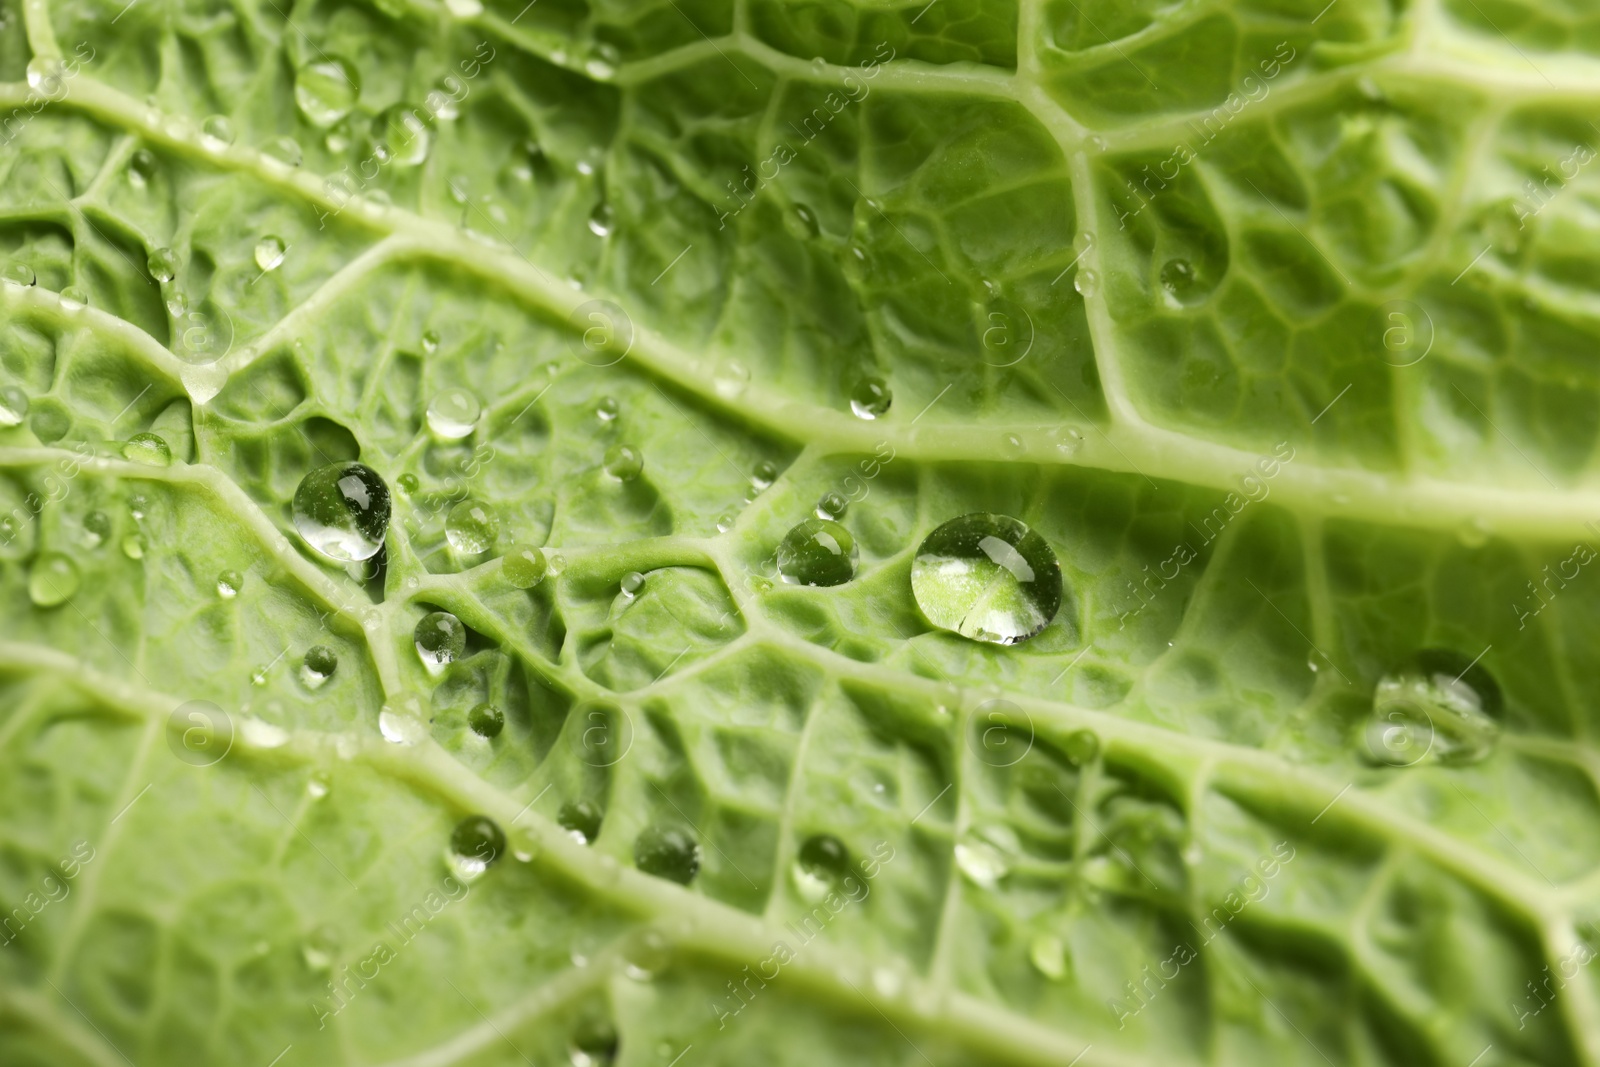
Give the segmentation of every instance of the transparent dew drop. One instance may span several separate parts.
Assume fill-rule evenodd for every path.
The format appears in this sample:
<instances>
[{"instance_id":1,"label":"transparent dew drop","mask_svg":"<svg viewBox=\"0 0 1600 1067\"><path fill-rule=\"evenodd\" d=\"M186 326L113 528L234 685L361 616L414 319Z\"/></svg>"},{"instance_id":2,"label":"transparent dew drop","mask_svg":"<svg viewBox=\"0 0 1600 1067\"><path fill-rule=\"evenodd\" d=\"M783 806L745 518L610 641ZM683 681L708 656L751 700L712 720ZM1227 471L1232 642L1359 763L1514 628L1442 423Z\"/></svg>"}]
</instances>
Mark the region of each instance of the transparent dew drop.
<instances>
[{"instance_id":1,"label":"transparent dew drop","mask_svg":"<svg viewBox=\"0 0 1600 1067\"><path fill-rule=\"evenodd\" d=\"M971 837L957 844L954 849L954 857L958 868L965 877L974 884L985 889L993 889L1011 870L1004 854L993 844L978 837Z\"/></svg>"},{"instance_id":2,"label":"transparent dew drop","mask_svg":"<svg viewBox=\"0 0 1600 1067\"><path fill-rule=\"evenodd\" d=\"M585 61L584 69L589 76L600 81L608 81L615 76L620 57L618 50L608 43L602 42L595 45L591 56Z\"/></svg>"},{"instance_id":3,"label":"transparent dew drop","mask_svg":"<svg viewBox=\"0 0 1600 1067\"><path fill-rule=\"evenodd\" d=\"M126 557L132 560L140 560L144 558L146 547L144 535L135 531L125 536L121 543L121 550Z\"/></svg>"},{"instance_id":4,"label":"transparent dew drop","mask_svg":"<svg viewBox=\"0 0 1600 1067\"><path fill-rule=\"evenodd\" d=\"M342 57L326 55L319 50L317 56L300 67L295 73L294 98L301 112L312 125L321 128L330 127L350 113L357 103L360 93L360 76L354 64Z\"/></svg>"},{"instance_id":5,"label":"transparent dew drop","mask_svg":"<svg viewBox=\"0 0 1600 1067\"><path fill-rule=\"evenodd\" d=\"M36 56L26 64L25 75L28 87L47 97L53 97L60 91L67 74L63 61L56 57Z\"/></svg>"},{"instance_id":6,"label":"transparent dew drop","mask_svg":"<svg viewBox=\"0 0 1600 1067\"><path fill-rule=\"evenodd\" d=\"M563 804L558 813L557 822L580 844L589 844L598 838L603 818L603 813L598 806L586 799Z\"/></svg>"},{"instance_id":7,"label":"transparent dew drop","mask_svg":"<svg viewBox=\"0 0 1600 1067\"><path fill-rule=\"evenodd\" d=\"M1504 703L1499 686L1487 669L1467 655L1446 649L1422 649L1401 666L1381 676L1374 690L1372 711L1363 732L1367 758L1374 764L1398 767L1411 766L1426 762L1457 766L1479 762L1494 752L1501 730L1499 720Z\"/></svg>"},{"instance_id":8,"label":"transparent dew drop","mask_svg":"<svg viewBox=\"0 0 1600 1067\"><path fill-rule=\"evenodd\" d=\"M487 504L469 498L459 502L452 507L446 518L445 530L448 543L459 553L473 555L488 551L493 547L499 531L499 518Z\"/></svg>"},{"instance_id":9,"label":"transparent dew drop","mask_svg":"<svg viewBox=\"0 0 1600 1067\"><path fill-rule=\"evenodd\" d=\"M163 247L156 249L149 254L147 261L147 265L150 275L162 283L168 283L173 281L180 266L180 259L172 249Z\"/></svg>"},{"instance_id":10,"label":"transparent dew drop","mask_svg":"<svg viewBox=\"0 0 1600 1067\"><path fill-rule=\"evenodd\" d=\"M859 551L850 532L837 521L812 518L799 523L788 532L778 546L776 552L777 567L783 580L788 583L815 587L841 585L854 578L859 562Z\"/></svg>"},{"instance_id":11,"label":"transparent dew drop","mask_svg":"<svg viewBox=\"0 0 1600 1067\"><path fill-rule=\"evenodd\" d=\"M830 834L816 834L809 837L801 844L790 872L792 881L798 894L806 901L815 903L837 888L850 873L850 855L847 847L836 837Z\"/></svg>"},{"instance_id":12,"label":"transparent dew drop","mask_svg":"<svg viewBox=\"0 0 1600 1067\"><path fill-rule=\"evenodd\" d=\"M17 262L8 263L0 274L0 278L7 286L19 289L33 287L36 283L36 276L32 267L25 263Z\"/></svg>"},{"instance_id":13,"label":"transparent dew drop","mask_svg":"<svg viewBox=\"0 0 1600 1067\"><path fill-rule=\"evenodd\" d=\"M1013 517L975 512L944 523L925 537L911 566L911 584L914 597L925 618L936 627L976 640L996 644L1015 644L1035 636L1047 626L1060 608L1064 591L1059 562L1046 540Z\"/></svg>"},{"instance_id":14,"label":"transparent dew drop","mask_svg":"<svg viewBox=\"0 0 1600 1067\"><path fill-rule=\"evenodd\" d=\"M512 548L502 559L502 573L508 582L516 588L527 589L538 585L544 578L549 569L545 554L540 548L533 546L521 545Z\"/></svg>"},{"instance_id":15,"label":"transparent dew drop","mask_svg":"<svg viewBox=\"0 0 1600 1067\"><path fill-rule=\"evenodd\" d=\"M742 363L736 360L729 359L721 362L713 375L713 386L719 396L728 400L738 399L748 388L751 376L749 369Z\"/></svg>"},{"instance_id":16,"label":"transparent dew drop","mask_svg":"<svg viewBox=\"0 0 1600 1067\"><path fill-rule=\"evenodd\" d=\"M813 210L805 204L796 203L793 208L792 214L798 225L799 230L804 237L814 239L820 236L820 226L817 218Z\"/></svg>"},{"instance_id":17,"label":"transparent dew drop","mask_svg":"<svg viewBox=\"0 0 1600 1067\"><path fill-rule=\"evenodd\" d=\"M496 706L486 701L474 706L468 713L468 726L474 733L486 739L493 739L502 732L505 721L504 713Z\"/></svg>"},{"instance_id":18,"label":"transparent dew drop","mask_svg":"<svg viewBox=\"0 0 1600 1067\"><path fill-rule=\"evenodd\" d=\"M464 653L466 642L466 628L456 616L448 612L436 611L422 617L414 631L414 646L423 665L430 674L437 674Z\"/></svg>"},{"instance_id":19,"label":"transparent dew drop","mask_svg":"<svg viewBox=\"0 0 1600 1067\"><path fill-rule=\"evenodd\" d=\"M353 562L371 559L382 548L390 517L391 503L387 486L375 471L361 463L344 461L317 468L303 478L293 498L293 519L297 530L312 548L326 557L343 562Z\"/></svg>"},{"instance_id":20,"label":"transparent dew drop","mask_svg":"<svg viewBox=\"0 0 1600 1067\"><path fill-rule=\"evenodd\" d=\"M84 544L90 548L96 548L102 545L110 537L112 530L111 518L103 511L95 510L85 515L82 523L84 532Z\"/></svg>"},{"instance_id":21,"label":"transparent dew drop","mask_svg":"<svg viewBox=\"0 0 1600 1067\"><path fill-rule=\"evenodd\" d=\"M336 652L324 645L314 645L307 649L304 655L299 673L300 682L313 692L325 685L337 670L338 662Z\"/></svg>"},{"instance_id":22,"label":"transparent dew drop","mask_svg":"<svg viewBox=\"0 0 1600 1067\"><path fill-rule=\"evenodd\" d=\"M1053 434L1053 441L1058 452L1062 455L1068 457L1074 456L1081 449L1085 439L1082 432L1072 427L1062 427Z\"/></svg>"},{"instance_id":23,"label":"transparent dew drop","mask_svg":"<svg viewBox=\"0 0 1600 1067\"><path fill-rule=\"evenodd\" d=\"M430 354L436 351L439 345L440 339L438 334L434 331L428 330L421 335L420 341L424 352Z\"/></svg>"},{"instance_id":24,"label":"transparent dew drop","mask_svg":"<svg viewBox=\"0 0 1600 1067\"><path fill-rule=\"evenodd\" d=\"M1174 258L1166 262L1161 268L1160 279L1162 290L1169 305L1176 307L1186 306L1196 288L1197 278L1195 269L1186 259Z\"/></svg>"},{"instance_id":25,"label":"transparent dew drop","mask_svg":"<svg viewBox=\"0 0 1600 1067\"><path fill-rule=\"evenodd\" d=\"M608 1067L616 1061L620 1044L615 1030L610 1024L591 1020L579 1027L574 1036L573 1042L568 1051L572 1067Z\"/></svg>"},{"instance_id":26,"label":"transparent dew drop","mask_svg":"<svg viewBox=\"0 0 1600 1067\"><path fill-rule=\"evenodd\" d=\"M282 239L276 236L270 235L260 238L254 249L254 260L258 268L263 272L273 272L283 263L286 253L286 246Z\"/></svg>"},{"instance_id":27,"label":"transparent dew drop","mask_svg":"<svg viewBox=\"0 0 1600 1067\"><path fill-rule=\"evenodd\" d=\"M28 580L29 597L35 605L44 608L52 608L67 602L80 589L81 577L77 565L70 557L58 552L46 552L37 557L30 568Z\"/></svg>"},{"instance_id":28,"label":"transparent dew drop","mask_svg":"<svg viewBox=\"0 0 1600 1067\"><path fill-rule=\"evenodd\" d=\"M606 474L615 479L626 482L636 479L642 471L644 463L641 453L636 449L627 445L614 445L605 452L603 463L603 468Z\"/></svg>"},{"instance_id":29,"label":"transparent dew drop","mask_svg":"<svg viewBox=\"0 0 1600 1067\"><path fill-rule=\"evenodd\" d=\"M603 238L610 236L614 228L614 212L609 202L601 201L593 210L588 219L588 227L595 236Z\"/></svg>"},{"instance_id":30,"label":"transparent dew drop","mask_svg":"<svg viewBox=\"0 0 1600 1067\"><path fill-rule=\"evenodd\" d=\"M778 470L775 464L769 461L762 461L756 465L751 476L751 485L759 491L771 487L778 475Z\"/></svg>"},{"instance_id":31,"label":"transparent dew drop","mask_svg":"<svg viewBox=\"0 0 1600 1067\"><path fill-rule=\"evenodd\" d=\"M614 421L620 413L620 403L613 397L607 396L600 399L596 407L596 418L603 423L608 423Z\"/></svg>"},{"instance_id":32,"label":"transparent dew drop","mask_svg":"<svg viewBox=\"0 0 1600 1067\"><path fill-rule=\"evenodd\" d=\"M134 151L130 158L128 170L128 182L133 188L141 190L147 187L154 178L158 166L155 156L147 149L141 148Z\"/></svg>"},{"instance_id":33,"label":"transparent dew drop","mask_svg":"<svg viewBox=\"0 0 1600 1067\"><path fill-rule=\"evenodd\" d=\"M868 420L874 420L886 414L892 404L892 393L888 385L882 378L874 377L862 378L852 391L850 401L852 410L857 417Z\"/></svg>"},{"instance_id":34,"label":"transparent dew drop","mask_svg":"<svg viewBox=\"0 0 1600 1067\"><path fill-rule=\"evenodd\" d=\"M1100 750L1100 739L1093 731L1085 729L1072 732L1065 740L1064 747L1066 755L1075 765L1083 766L1092 762L1097 758Z\"/></svg>"},{"instance_id":35,"label":"transparent dew drop","mask_svg":"<svg viewBox=\"0 0 1600 1067\"><path fill-rule=\"evenodd\" d=\"M88 294L82 288L75 286L66 286L59 294L59 300L62 308L67 311L74 312L81 310L89 304Z\"/></svg>"},{"instance_id":36,"label":"transparent dew drop","mask_svg":"<svg viewBox=\"0 0 1600 1067\"><path fill-rule=\"evenodd\" d=\"M830 491L822 496L819 500L815 510L816 518L827 520L841 520L848 510L848 502L844 496L838 492Z\"/></svg>"},{"instance_id":37,"label":"transparent dew drop","mask_svg":"<svg viewBox=\"0 0 1600 1067\"><path fill-rule=\"evenodd\" d=\"M131 462L154 467L169 467L173 459L170 447L164 439L155 433L143 432L132 436L122 446L121 451L124 458Z\"/></svg>"},{"instance_id":38,"label":"transparent dew drop","mask_svg":"<svg viewBox=\"0 0 1600 1067\"><path fill-rule=\"evenodd\" d=\"M409 496L415 494L420 488L420 480L414 473L404 472L397 479L397 487L405 494Z\"/></svg>"},{"instance_id":39,"label":"transparent dew drop","mask_svg":"<svg viewBox=\"0 0 1600 1067\"><path fill-rule=\"evenodd\" d=\"M470 879L480 875L505 854L507 846L505 834L495 821L484 815L472 815L461 820L453 830L450 841L450 856L453 861L452 865L457 874Z\"/></svg>"},{"instance_id":40,"label":"transparent dew drop","mask_svg":"<svg viewBox=\"0 0 1600 1067\"><path fill-rule=\"evenodd\" d=\"M685 885L689 884L699 872L701 865L701 848L691 834L682 828L653 825L640 832L634 843L634 855L636 867L645 873Z\"/></svg>"},{"instance_id":41,"label":"transparent dew drop","mask_svg":"<svg viewBox=\"0 0 1600 1067\"><path fill-rule=\"evenodd\" d=\"M1002 445L1007 453L1014 456L1022 453L1025 447L1024 442L1019 435L1013 433L1009 433L1002 436Z\"/></svg>"},{"instance_id":42,"label":"transparent dew drop","mask_svg":"<svg viewBox=\"0 0 1600 1067\"><path fill-rule=\"evenodd\" d=\"M235 133L232 121L222 115L211 115L202 122L202 137L207 148L213 151L219 151L232 145L235 139Z\"/></svg>"},{"instance_id":43,"label":"transparent dew drop","mask_svg":"<svg viewBox=\"0 0 1600 1067\"><path fill-rule=\"evenodd\" d=\"M284 136L272 140L263 150L263 155L287 168L295 168L300 167L303 157L300 145L292 138Z\"/></svg>"},{"instance_id":44,"label":"transparent dew drop","mask_svg":"<svg viewBox=\"0 0 1600 1067\"><path fill-rule=\"evenodd\" d=\"M827 68L827 60L823 57L819 55L813 57L811 64L811 68L814 74L820 75L826 72Z\"/></svg>"},{"instance_id":45,"label":"transparent dew drop","mask_svg":"<svg viewBox=\"0 0 1600 1067\"><path fill-rule=\"evenodd\" d=\"M735 524L735 515L725 512L718 516L714 523L717 533L727 533Z\"/></svg>"},{"instance_id":46,"label":"transparent dew drop","mask_svg":"<svg viewBox=\"0 0 1600 1067\"><path fill-rule=\"evenodd\" d=\"M376 143L387 147L388 162L399 167L411 167L419 165L426 160L431 146L431 132L424 111L409 104L400 103L387 108L374 118L373 135Z\"/></svg>"},{"instance_id":47,"label":"transparent dew drop","mask_svg":"<svg viewBox=\"0 0 1600 1067\"><path fill-rule=\"evenodd\" d=\"M644 589L646 582L645 576L638 572L631 572L623 576L619 583L621 594L631 600L640 594Z\"/></svg>"},{"instance_id":48,"label":"transparent dew drop","mask_svg":"<svg viewBox=\"0 0 1600 1067\"><path fill-rule=\"evenodd\" d=\"M1074 288L1081 296L1092 297L1097 292L1098 278L1093 270L1079 269L1074 278Z\"/></svg>"},{"instance_id":49,"label":"transparent dew drop","mask_svg":"<svg viewBox=\"0 0 1600 1067\"><path fill-rule=\"evenodd\" d=\"M434 436L448 442L457 442L473 432L483 411L483 402L465 389L448 389L431 399L427 407L427 427Z\"/></svg>"},{"instance_id":50,"label":"transparent dew drop","mask_svg":"<svg viewBox=\"0 0 1600 1067\"><path fill-rule=\"evenodd\" d=\"M235 598L242 589L244 578L243 573L230 569L220 572L216 584L216 591L219 597L226 600Z\"/></svg>"},{"instance_id":51,"label":"transparent dew drop","mask_svg":"<svg viewBox=\"0 0 1600 1067\"><path fill-rule=\"evenodd\" d=\"M1041 933L1034 936L1029 944L1029 960L1038 972L1052 981L1061 981L1068 972L1068 960L1065 948L1060 938L1052 934Z\"/></svg>"},{"instance_id":52,"label":"transparent dew drop","mask_svg":"<svg viewBox=\"0 0 1600 1067\"><path fill-rule=\"evenodd\" d=\"M307 784L307 793L313 799L321 799L327 796L331 788L331 777L326 771L316 770L310 775Z\"/></svg>"},{"instance_id":53,"label":"transparent dew drop","mask_svg":"<svg viewBox=\"0 0 1600 1067\"><path fill-rule=\"evenodd\" d=\"M404 711L397 711L386 706L379 712L379 731L386 741L396 744L413 745L422 741L427 735L427 727L418 716Z\"/></svg>"},{"instance_id":54,"label":"transparent dew drop","mask_svg":"<svg viewBox=\"0 0 1600 1067\"><path fill-rule=\"evenodd\" d=\"M20 387L7 386L0 389L0 428L14 427L23 423L29 408L29 397Z\"/></svg>"}]
</instances>

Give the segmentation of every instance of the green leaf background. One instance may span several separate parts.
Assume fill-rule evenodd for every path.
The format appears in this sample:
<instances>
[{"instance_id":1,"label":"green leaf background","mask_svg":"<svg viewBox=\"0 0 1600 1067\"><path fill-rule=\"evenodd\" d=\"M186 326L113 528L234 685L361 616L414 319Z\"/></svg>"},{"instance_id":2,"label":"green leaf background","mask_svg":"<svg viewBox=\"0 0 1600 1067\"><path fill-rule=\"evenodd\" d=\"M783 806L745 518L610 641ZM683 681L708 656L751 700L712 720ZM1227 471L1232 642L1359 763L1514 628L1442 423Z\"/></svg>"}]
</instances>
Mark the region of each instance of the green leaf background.
<instances>
[{"instance_id":1,"label":"green leaf background","mask_svg":"<svg viewBox=\"0 0 1600 1067\"><path fill-rule=\"evenodd\" d=\"M26 417L0 434L0 905L0 1062L10 1065L591 1064L1567 1065L1600 1063L1600 989L1595 986L1600 579L1576 562L1594 538L1600 398L1599 20L1577 0L644 0L0 1L0 383L27 395ZM930 529L969 511L1017 516L1053 545L1068 592L1054 623L1024 645L989 647L928 626L910 593L910 562ZM1481 763L1374 766L1363 743L1377 681L1424 647L1478 659L1504 692L1498 744ZM386 478L395 506L382 566L340 568L303 547L290 520L293 489L314 466L358 457ZM775 582L773 549L828 491L847 496L860 573L833 589ZM342 124L314 128L295 105L295 71L335 55L359 72L360 98ZM454 96L417 165L374 156L376 115ZM634 840L663 825L692 831L703 865L687 887L634 868ZM850 849L853 891L815 903L794 871L801 843L823 833ZM513 852L467 883L446 862L453 827L475 813L504 827ZM411 648L416 621L440 609L467 624L467 654L433 677ZM471 496L500 517L497 549L465 558L445 538L448 509ZM196 700L225 710L233 747L207 767L179 757ZM428 402L461 387L486 405L469 439L430 435ZM68 555L83 579L66 603L36 607L28 577L43 552ZM553 573L530 590L509 583L498 558L517 543L545 547ZM170 443L171 467L126 461L120 443L147 431ZM584 800L605 815L591 845L561 828L561 807ZM883 418L856 418L849 398L868 376L893 390ZM314 644L338 653L333 678L313 690L299 669ZM466 725L482 700L507 717L491 741ZM604 470L619 445L644 457L632 481ZM408 744L384 740L382 714L416 729ZM275 270L256 262L265 237L286 249Z\"/></svg>"}]
</instances>

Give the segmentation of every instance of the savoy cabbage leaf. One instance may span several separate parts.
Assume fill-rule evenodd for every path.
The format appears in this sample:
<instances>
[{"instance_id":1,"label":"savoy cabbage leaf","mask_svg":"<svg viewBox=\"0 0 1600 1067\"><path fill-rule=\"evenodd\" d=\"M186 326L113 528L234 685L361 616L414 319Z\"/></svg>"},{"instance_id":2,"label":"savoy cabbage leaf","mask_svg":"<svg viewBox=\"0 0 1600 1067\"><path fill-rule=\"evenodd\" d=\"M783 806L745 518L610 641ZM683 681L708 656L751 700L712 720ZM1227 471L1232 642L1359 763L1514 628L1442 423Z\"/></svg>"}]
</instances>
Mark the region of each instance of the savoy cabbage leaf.
<instances>
[{"instance_id":1,"label":"savoy cabbage leaf","mask_svg":"<svg viewBox=\"0 0 1600 1067\"><path fill-rule=\"evenodd\" d=\"M8 1065L908 1065L1600 1065L1600 761L1590 700L1600 685L1596 443L1600 430L1599 15L1581 0L237 0L0 0L0 1062Z\"/></svg>"}]
</instances>

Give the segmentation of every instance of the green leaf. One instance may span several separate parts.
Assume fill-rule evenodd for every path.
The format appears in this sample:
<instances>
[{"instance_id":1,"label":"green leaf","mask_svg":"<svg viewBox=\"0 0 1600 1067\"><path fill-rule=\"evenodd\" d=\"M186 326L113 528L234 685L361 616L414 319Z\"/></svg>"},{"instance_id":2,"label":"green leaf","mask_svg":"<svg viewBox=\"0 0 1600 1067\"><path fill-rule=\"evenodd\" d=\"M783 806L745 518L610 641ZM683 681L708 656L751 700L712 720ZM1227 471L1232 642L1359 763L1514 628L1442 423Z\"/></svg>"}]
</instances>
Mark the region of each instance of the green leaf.
<instances>
[{"instance_id":1,"label":"green leaf","mask_svg":"<svg viewBox=\"0 0 1600 1067\"><path fill-rule=\"evenodd\" d=\"M134 0L0 0L0 1064L739 1065L1600 1064L1598 726L1600 579L1593 574L1600 413L1597 41L1583 4L1288 0L924 2L391 0L292 6ZM930 532L973 514L1006 531L934 589L915 588Z\"/></svg>"}]
</instances>

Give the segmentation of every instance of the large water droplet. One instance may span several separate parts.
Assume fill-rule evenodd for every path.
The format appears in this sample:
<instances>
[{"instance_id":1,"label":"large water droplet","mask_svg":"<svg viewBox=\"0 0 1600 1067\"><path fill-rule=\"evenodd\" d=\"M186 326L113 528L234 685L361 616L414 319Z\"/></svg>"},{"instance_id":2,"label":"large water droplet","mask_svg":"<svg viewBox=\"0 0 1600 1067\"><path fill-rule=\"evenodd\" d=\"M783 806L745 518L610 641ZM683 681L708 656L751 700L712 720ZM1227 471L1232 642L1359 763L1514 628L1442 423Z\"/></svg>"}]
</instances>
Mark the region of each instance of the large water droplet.
<instances>
[{"instance_id":1,"label":"large water droplet","mask_svg":"<svg viewBox=\"0 0 1600 1067\"><path fill-rule=\"evenodd\" d=\"M319 54L317 58L301 66L295 73L294 96L298 107L312 125L325 128L333 125L348 114L358 101L360 92L360 77L355 65L342 57Z\"/></svg>"},{"instance_id":2,"label":"large water droplet","mask_svg":"<svg viewBox=\"0 0 1600 1067\"><path fill-rule=\"evenodd\" d=\"M653 825L642 831L635 840L634 853L636 867L646 873L685 885L689 884L697 874L701 865L701 847L688 832L680 828Z\"/></svg>"},{"instance_id":3,"label":"large water droplet","mask_svg":"<svg viewBox=\"0 0 1600 1067\"><path fill-rule=\"evenodd\" d=\"M558 812L557 822L581 844L590 844L598 837L604 815L598 806L586 800L565 803Z\"/></svg>"},{"instance_id":4,"label":"large water droplet","mask_svg":"<svg viewBox=\"0 0 1600 1067\"><path fill-rule=\"evenodd\" d=\"M29 596L35 605L46 608L59 606L74 596L80 587L81 579L78 567L70 557L58 552L46 552L36 558L29 572L28 585Z\"/></svg>"},{"instance_id":5,"label":"large water droplet","mask_svg":"<svg viewBox=\"0 0 1600 1067\"><path fill-rule=\"evenodd\" d=\"M306 650L299 675L301 681L308 689L315 690L321 688L331 677L337 669L338 661L336 653L331 649L322 645L314 645Z\"/></svg>"},{"instance_id":6,"label":"large water droplet","mask_svg":"<svg viewBox=\"0 0 1600 1067\"><path fill-rule=\"evenodd\" d=\"M261 238L257 243L254 249L254 259L257 266L262 272L270 272L275 270L283 263L286 252L286 246L282 239L273 235L268 235Z\"/></svg>"},{"instance_id":7,"label":"large water droplet","mask_svg":"<svg viewBox=\"0 0 1600 1067\"><path fill-rule=\"evenodd\" d=\"M861 380L852 391L850 401L852 410L857 417L869 420L877 419L887 413L892 403L892 390L882 378L868 377Z\"/></svg>"},{"instance_id":8,"label":"large water droplet","mask_svg":"<svg viewBox=\"0 0 1600 1067\"><path fill-rule=\"evenodd\" d=\"M458 552L469 555L483 553L493 547L499 531L499 518L489 506L470 498L461 501L452 507L446 519L445 530L448 543Z\"/></svg>"},{"instance_id":9,"label":"large water droplet","mask_svg":"<svg viewBox=\"0 0 1600 1067\"><path fill-rule=\"evenodd\" d=\"M642 472L644 461L641 453L636 449L627 445L613 445L605 454L602 466L608 475L620 481L632 481Z\"/></svg>"},{"instance_id":10,"label":"large water droplet","mask_svg":"<svg viewBox=\"0 0 1600 1067\"><path fill-rule=\"evenodd\" d=\"M619 583L619 587L621 594L631 600L639 595L644 589L646 582L645 576L638 572L630 572L622 577Z\"/></svg>"},{"instance_id":11,"label":"large water droplet","mask_svg":"<svg viewBox=\"0 0 1600 1067\"><path fill-rule=\"evenodd\" d=\"M431 134L425 111L401 102L388 108L374 118L373 131L376 152L380 146L386 149L387 161L402 167L418 166L426 159L431 145Z\"/></svg>"},{"instance_id":12,"label":"large water droplet","mask_svg":"<svg viewBox=\"0 0 1600 1067\"><path fill-rule=\"evenodd\" d=\"M158 282L167 283L173 281L181 264L178 256L172 249L163 247L154 250L148 255L147 264L150 273Z\"/></svg>"},{"instance_id":13,"label":"large water droplet","mask_svg":"<svg viewBox=\"0 0 1600 1067\"><path fill-rule=\"evenodd\" d=\"M855 575L859 559L859 553L853 537L847 529L835 521L812 518L799 523L788 532L776 550L776 561L780 574L785 582L810 586L835 586L850 581Z\"/></svg>"},{"instance_id":14,"label":"large water droplet","mask_svg":"<svg viewBox=\"0 0 1600 1067\"><path fill-rule=\"evenodd\" d=\"M911 570L912 592L922 613L932 625L979 641L1013 645L1037 635L1053 619L1061 604L1063 590L1059 562L1047 542L1019 520L1003 515L974 513L949 521L932 531L919 548Z\"/></svg>"},{"instance_id":15,"label":"large water droplet","mask_svg":"<svg viewBox=\"0 0 1600 1067\"><path fill-rule=\"evenodd\" d=\"M426 417L430 431L436 436L445 440L459 440L471 434L482 412L482 404L476 395L464 389L450 389L436 396L428 405Z\"/></svg>"},{"instance_id":16,"label":"large water droplet","mask_svg":"<svg viewBox=\"0 0 1600 1067\"><path fill-rule=\"evenodd\" d=\"M414 645L420 660L429 673L438 673L464 653L466 641L466 628L456 616L448 612L436 611L424 616L417 625L414 632Z\"/></svg>"},{"instance_id":17,"label":"large water droplet","mask_svg":"<svg viewBox=\"0 0 1600 1067\"><path fill-rule=\"evenodd\" d=\"M133 435L121 448L124 458L131 462L154 467L168 467L172 461L172 454L169 446L163 438L154 433L144 432Z\"/></svg>"},{"instance_id":18,"label":"large water droplet","mask_svg":"<svg viewBox=\"0 0 1600 1067\"><path fill-rule=\"evenodd\" d=\"M223 599L233 599L238 595L242 588L244 577L242 573L236 570L229 569L221 572L218 577L216 585L217 595Z\"/></svg>"},{"instance_id":19,"label":"large water droplet","mask_svg":"<svg viewBox=\"0 0 1600 1067\"><path fill-rule=\"evenodd\" d=\"M542 581L548 570L548 564L544 553L540 548L532 546L516 546L502 558L502 573L508 582L515 587L525 589L534 587Z\"/></svg>"},{"instance_id":20,"label":"large water droplet","mask_svg":"<svg viewBox=\"0 0 1600 1067\"><path fill-rule=\"evenodd\" d=\"M495 738L502 732L505 720L504 713L496 706L486 701L475 705L468 713L468 725L473 732L487 739Z\"/></svg>"},{"instance_id":21,"label":"large water droplet","mask_svg":"<svg viewBox=\"0 0 1600 1067\"><path fill-rule=\"evenodd\" d=\"M387 486L375 471L361 463L346 462L326 465L306 474L293 497L293 518L297 530L312 548L331 559L348 562L371 559L382 547L390 516L391 504Z\"/></svg>"},{"instance_id":22,"label":"large water droplet","mask_svg":"<svg viewBox=\"0 0 1600 1067\"><path fill-rule=\"evenodd\" d=\"M1481 665L1462 654L1443 649L1425 649L1416 653L1405 665L1381 677L1374 690L1372 713L1363 735L1371 762L1392 766L1411 766L1425 761L1457 765L1478 762L1492 753L1499 736L1502 699L1498 684Z\"/></svg>"},{"instance_id":23,"label":"large water droplet","mask_svg":"<svg viewBox=\"0 0 1600 1067\"><path fill-rule=\"evenodd\" d=\"M454 868L458 874L469 879L479 876L505 853L507 844L505 835L496 822L484 815L472 815L460 821L452 832L450 846Z\"/></svg>"}]
</instances>

